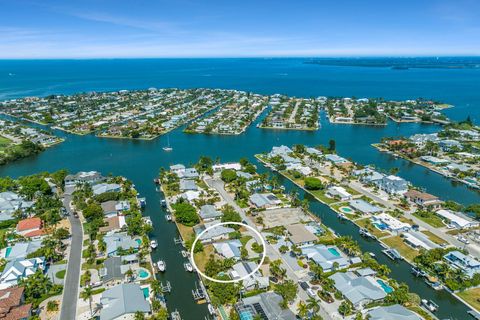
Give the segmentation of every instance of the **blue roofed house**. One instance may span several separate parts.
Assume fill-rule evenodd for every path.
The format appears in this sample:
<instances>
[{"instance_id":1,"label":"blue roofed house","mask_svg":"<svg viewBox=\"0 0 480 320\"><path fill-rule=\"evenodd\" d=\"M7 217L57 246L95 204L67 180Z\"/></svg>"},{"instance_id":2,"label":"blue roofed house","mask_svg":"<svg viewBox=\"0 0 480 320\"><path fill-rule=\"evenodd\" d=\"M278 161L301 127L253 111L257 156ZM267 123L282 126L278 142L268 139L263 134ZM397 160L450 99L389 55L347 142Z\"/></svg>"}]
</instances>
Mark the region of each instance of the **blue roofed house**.
<instances>
[{"instance_id":1,"label":"blue roofed house","mask_svg":"<svg viewBox=\"0 0 480 320\"><path fill-rule=\"evenodd\" d=\"M10 261L6 264L4 269L0 276L0 289L2 289L13 286L17 285L19 280L28 277L32 275L39 270L44 270L46 265L45 259L42 257L38 257L34 258L28 259L21 258L14 260Z\"/></svg>"},{"instance_id":2,"label":"blue roofed house","mask_svg":"<svg viewBox=\"0 0 480 320\"><path fill-rule=\"evenodd\" d=\"M340 252L342 251L335 246L328 247L324 245L313 245L315 246L306 247L301 249L302 255L306 257L310 260L314 262L321 267L324 272L328 272L333 271L335 265L339 269L346 268L351 264L349 259L345 255Z\"/></svg>"},{"instance_id":3,"label":"blue roofed house","mask_svg":"<svg viewBox=\"0 0 480 320\"><path fill-rule=\"evenodd\" d=\"M339 165L348 163L350 162L346 159L335 154L327 154L326 156L325 154L325 159L333 163L334 164Z\"/></svg>"},{"instance_id":4,"label":"blue roofed house","mask_svg":"<svg viewBox=\"0 0 480 320\"><path fill-rule=\"evenodd\" d=\"M213 245L217 253L227 259L232 258L237 260L241 258L241 249L242 245L240 241L237 239L233 240L230 240L222 242L219 242L213 243Z\"/></svg>"},{"instance_id":5,"label":"blue roofed house","mask_svg":"<svg viewBox=\"0 0 480 320\"><path fill-rule=\"evenodd\" d=\"M131 283L124 283L110 288L103 292L100 301L101 306L100 315L100 320L132 319L134 318L135 313L139 312L147 315L151 313L150 303L147 301L143 291L139 285Z\"/></svg>"},{"instance_id":6,"label":"blue roofed house","mask_svg":"<svg viewBox=\"0 0 480 320\"><path fill-rule=\"evenodd\" d=\"M459 141L455 140L447 139L448 140L443 140L438 142L438 144L443 151L446 152L447 152L453 149L459 149L461 150L463 148L461 143Z\"/></svg>"},{"instance_id":7,"label":"blue roofed house","mask_svg":"<svg viewBox=\"0 0 480 320\"><path fill-rule=\"evenodd\" d=\"M353 304L355 308L360 308L370 302L383 300L388 295L377 281L371 276L361 277L352 272L337 272L328 278L333 279L335 288L342 293L343 296Z\"/></svg>"},{"instance_id":8,"label":"blue roofed house","mask_svg":"<svg viewBox=\"0 0 480 320\"><path fill-rule=\"evenodd\" d=\"M42 240L32 240L34 241L18 242L13 245L13 246L5 248L5 249L1 251L4 253L3 256L7 261L15 260L21 258L26 258L28 254L32 253L36 251L40 248L42 247Z\"/></svg>"},{"instance_id":9,"label":"blue roofed house","mask_svg":"<svg viewBox=\"0 0 480 320\"><path fill-rule=\"evenodd\" d=\"M349 206L355 210L363 214L372 214L377 213L382 211L382 209L365 201L361 199L355 199L349 201Z\"/></svg>"},{"instance_id":10,"label":"blue roofed house","mask_svg":"<svg viewBox=\"0 0 480 320\"><path fill-rule=\"evenodd\" d=\"M475 274L480 272L480 262L472 256L468 256L459 251L451 251L445 255L444 254L444 258L453 268L462 270L465 274L471 277Z\"/></svg>"},{"instance_id":11,"label":"blue roofed house","mask_svg":"<svg viewBox=\"0 0 480 320\"><path fill-rule=\"evenodd\" d=\"M356 170L355 169L352 173L353 175L359 177L359 179L362 183L367 184L372 184L376 185L386 176L372 169L367 167L367 168Z\"/></svg>"},{"instance_id":12,"label":"blue roofed house","mask_svg":"<svg viewBox=\"0 0 480 320\"><path fill-rule=\"evenodd\" d=\"M108 192L120 192L121 190L121 185L114 183L102 183L92 186L93 194L95 195L99 195Z\"/></svg>"},{"instance_id":13,"label":"blue roofed house","mask_svg":"<svg viewBox=\"0 0 480 320\"><path fill-rule=\"evenodd\" d=\"M214 205L204 205L200 207L200 211L199 214L203 221L209 221L214 220L222 216L223 215L222 212L218 211L215 207Z\"/></svg>"},{"instance_id":14,"label":"blue roofed house","mask_svg":"<svg viewBox=\"0 0 480 320\"><path fill-rule=\"evenodd\" d=\"M120 247L125 250L134 249L139 249L139 242L136 241L126 233L113 233L115 234L105 235L104 240L106 244L106 252L107 256L117 255L117 251Z\"/></svg>"},{"instance_id":15,"label":"blue roofed house","mask_svg":"<svg viewBox=\"0 0 480 320\"><path fill-rule=\"evenodd\" d=\"M33 206L33 202L24 200L21 196L13 192L8 191L4 192L0 192L0 221L10 220L13 219L13 213L18 210L22 210L23 211Z\"/></svg>"}]
</instances>

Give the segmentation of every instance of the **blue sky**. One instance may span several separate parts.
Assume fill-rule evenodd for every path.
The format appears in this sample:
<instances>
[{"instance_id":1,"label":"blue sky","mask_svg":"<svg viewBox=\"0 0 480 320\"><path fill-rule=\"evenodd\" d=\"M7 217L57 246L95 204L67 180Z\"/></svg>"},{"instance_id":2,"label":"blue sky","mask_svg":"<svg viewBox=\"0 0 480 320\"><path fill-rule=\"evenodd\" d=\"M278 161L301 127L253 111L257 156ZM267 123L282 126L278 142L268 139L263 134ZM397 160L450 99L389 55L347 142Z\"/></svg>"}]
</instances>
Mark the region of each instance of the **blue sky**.
<instances>
[{"instance_id":1,"label":"blue sky","mask_svg":"<svg viewBox=\"0 0 480 320\"><path fill-rule=\"evenodd\" d=\"M0 58L101 58L144 57L208 57L293 56L361 56L476 55L480 55L480 0L407 0L399 1L381 0L331 0L301 1L239 0L199 1L177 0L80 0L0 0Z\"/></svg>"}]
</instances>

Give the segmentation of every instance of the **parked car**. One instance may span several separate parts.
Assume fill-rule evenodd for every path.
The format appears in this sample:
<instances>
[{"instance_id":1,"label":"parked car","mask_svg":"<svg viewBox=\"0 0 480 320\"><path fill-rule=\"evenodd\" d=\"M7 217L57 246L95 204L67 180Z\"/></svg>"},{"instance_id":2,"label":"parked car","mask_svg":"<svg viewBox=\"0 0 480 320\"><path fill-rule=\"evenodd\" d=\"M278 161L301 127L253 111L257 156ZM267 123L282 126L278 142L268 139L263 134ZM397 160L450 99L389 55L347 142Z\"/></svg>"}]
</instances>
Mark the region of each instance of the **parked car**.
<instances>
[{"instance_id":1,"label":"parked car","mask_svg":"<svg viewBox=\"0 0 480 320\"><path fill-rule=\"evenodd\" d=\"M315 298L317 297L316 293L310 288L309 288L306 290L309 296Z\"/></svg>"},{"instance_id":2,"label":"parked car","mask_svg":"<svg viewBox=\"0 0 480 320\"><path fill-rule=\"evenodd\" d=\"M299 282L300 286L303 290L306 290L310 288L308 284L309 283L303 282Z\"/></svg>"}]
</instances>

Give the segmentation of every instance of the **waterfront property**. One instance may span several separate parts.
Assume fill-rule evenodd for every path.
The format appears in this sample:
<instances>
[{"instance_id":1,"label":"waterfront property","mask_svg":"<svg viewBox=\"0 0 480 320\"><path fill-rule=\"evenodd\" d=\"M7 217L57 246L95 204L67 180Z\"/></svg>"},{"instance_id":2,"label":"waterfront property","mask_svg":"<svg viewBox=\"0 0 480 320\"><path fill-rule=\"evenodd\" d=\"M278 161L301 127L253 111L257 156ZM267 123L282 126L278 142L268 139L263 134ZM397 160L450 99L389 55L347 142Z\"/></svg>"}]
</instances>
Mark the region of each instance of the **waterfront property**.
<instances>
[{"instance_id":1,"label":"waterfront property","mask_svg":"<svg viewBox=\"0 0 480 320\"><path fill-rule=\"evenodd\" d=\"M136 284L128 284L126 283L117 285L103 292L100 301L101 307L100 316L100 320L104 320L127 319L133 317L137 312L147 315L151 313L151 308L149 303L145 298L144 294L140 286Z\"/></svg>"},{"instance_id":2,"label":"waterfront property","mask_svg":"<svg viewBox=\"0 0 480 320\"><path fill-rule=\"evenodd\" d=\"M317 130L319 126L318 123L318 114L321 101L317 99L308 99L292 98L276 94L271 97L269 103L271 107L270 111L267 116L262 122L260 126L261 128L272 129L284 129L307 130Z\"/></svg>"},{"instance_id":3,"label":"waterfront property","mask_svg":"<svg viewBox=\"0 0 480 320\"><path fill-rule=\"evenodd\" d=\"M295 320L296 318L295 314L289 309L285 309L280 306L283 300L281 296L271 291L250 297L244 298L234 306L241 319L253 319L257 315L267 320Z\"/></svg>"},{"instance_id":4,"label":"waterfront property","mask_svg":"<svg viewBox=\"0 0 480 320\"><path fill-rule=\"evenodd\" d=\"M475 274L480 272L480 262L476 259L470 256L466 255L459 251L451 251L444 256L444 258L453 268L462 270L464 273L470 277L473 277Z\"/></svg>"},{"instance_id":5,"label":"waterfront property","mask_svg":"<svg viewBox=\"0 0 480 320\"><path fill-rule=\"evenodd\" d=\"M387 294L380 284L372 276L358 276L351 272L339 272L329 277L334 281L335 288L341 292L343 296L357 308L359 308L368 303L383 300Z\"/></svg>"},{"instance_id":6,"label":"waterfront property","mask_svg":"<svg viewBox=\"0 0 480 320\"><path fill-rule=\"evenodd\" d=\"M316 245L314 246L306 247L301 249L302 255L308 259L312 261L322 268L323 271L326 272L334 271L338 269L343 269L349 267L351 263L350 259L336 246L332 246L328 247L324 245Z\"/></svg>"}]
</instances>

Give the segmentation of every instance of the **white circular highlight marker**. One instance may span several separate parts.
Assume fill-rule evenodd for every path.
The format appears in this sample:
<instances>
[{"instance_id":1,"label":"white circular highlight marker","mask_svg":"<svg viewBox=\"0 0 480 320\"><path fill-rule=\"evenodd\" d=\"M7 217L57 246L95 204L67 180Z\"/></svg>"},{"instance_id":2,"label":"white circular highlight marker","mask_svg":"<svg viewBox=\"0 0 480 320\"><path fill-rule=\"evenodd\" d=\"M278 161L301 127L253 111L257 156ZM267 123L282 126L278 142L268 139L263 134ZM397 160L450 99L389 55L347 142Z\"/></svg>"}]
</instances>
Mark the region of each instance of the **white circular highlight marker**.
<instances>
[{"instance_id":1,"label":"white circular highlight marker","mask_svg":"<svg viewBox=\"0 0 480 320\"><path fill-rule=\"evenodd\" d=\"M190 250L190 255L192 258L191 260L193 268L203 277L211 281L219 283L234 283L239 282L255 274L259 270L263 263L265 259L266 255L266 243L264 239L258 231L252 227L244 223L236 222L222 222L211 226L202 231L195 239ZM253 231L255 235L259 238L262 244L263 248L262 257L257 267L250 273L238 279L227 280L223 280L215 279L204 274L197 266L195 262L194 253L194 249L196 245L198 240L208 231L212 229L224 225L238 225L243 226Z\"/></svg>"}]
</instances>

